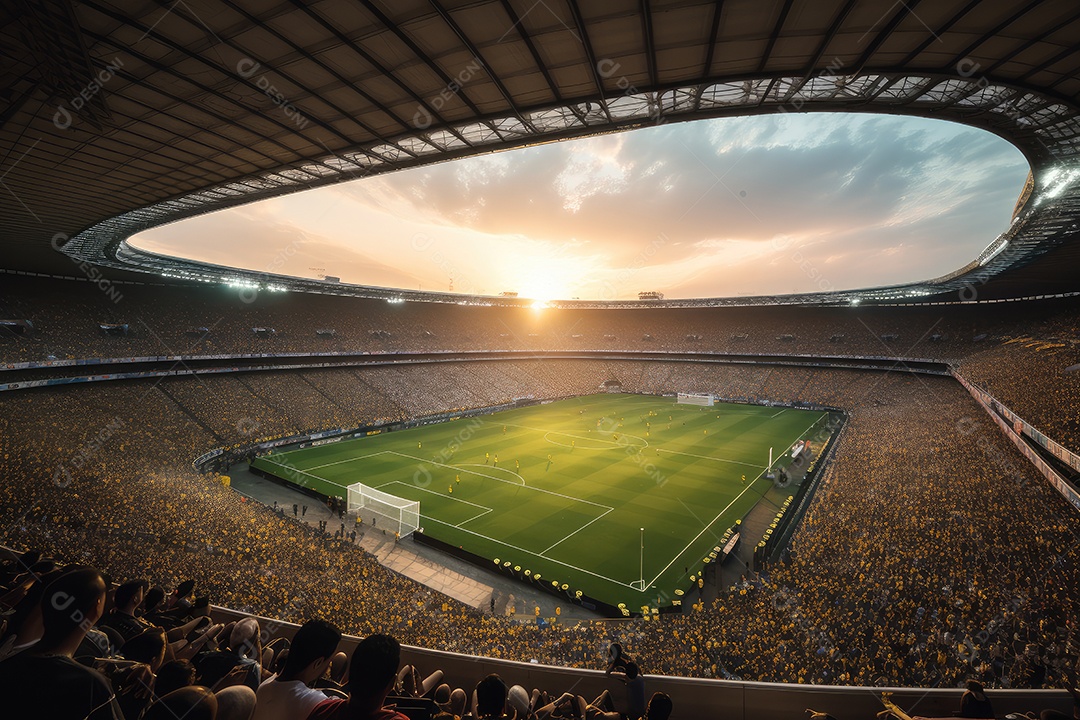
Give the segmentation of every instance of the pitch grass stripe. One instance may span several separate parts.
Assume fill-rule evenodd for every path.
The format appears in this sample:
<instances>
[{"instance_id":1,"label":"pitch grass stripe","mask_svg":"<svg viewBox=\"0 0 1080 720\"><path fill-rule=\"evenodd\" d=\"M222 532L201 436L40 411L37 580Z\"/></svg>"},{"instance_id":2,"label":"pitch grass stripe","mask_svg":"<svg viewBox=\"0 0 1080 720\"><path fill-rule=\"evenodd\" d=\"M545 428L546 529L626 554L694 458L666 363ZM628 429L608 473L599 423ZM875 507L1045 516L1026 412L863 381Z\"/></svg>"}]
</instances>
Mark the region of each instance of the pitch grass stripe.
<instances>
[{"instance_id":1,"label":"pitch grass stripe","mask_svg":"<svg viewBox=\"0 0 1080 720\"><path fill-rule=\"evenodd\" d=\"M389 453L393 451L380 451L369 455L348 458L344 460L336 461L315 466L307 469L309 470L315 470L336 465L370 458Z\"/></svg>"},{"instance_id":2,"label":"pitch grass stripe","mask_svg":"<svg viewBox=\"0 0 1080 720\"><path fill-rule=\"evenodd\" d=\"M610 443L614 450L625 446L621 445L617 441L587 436L583 436L565 432L552 430L547 430L509 423L505 423L509 427L514 427L540 433L545 433L545 441L547 434L555 434L578 439ZM624 433L624 437L631 437L641 441L645 445L635 446L644 449L650 446L649 442L639 436L628 433ZM600 449L598 448L584 448L587 449Z\"/></svg>"},{"instance_id":3,"label":"pitch grass stripe","mask_svg":"<svg viewBox=\"0 0 1080 720\"><path fill-rule=\"evenodd\" d=\"M521 480L521 486L526 488L527 484L523 476L516 472L505 468L477 463L459 463L456 467L464 468L467 467L488 467L494 470L508 473L515 476ZM486 477L492 477L473 471L465 471L473 474L477 474Z\"/></svg>"},{"instance_id":4,"label":"pitch grass stripe","mask_svg":"<svg viewBox=\"0 0 1080 720\"><path fill-rule=\"evenodd\" d=\"M458 498L443 495L440 493L416 486L411 486L399 480L393 480L377 487L376 489L380 489L393 485L401 485L407 488L413 487L417 490L433 494L461 503L485 510L490 512L492 508Z\"/></svg>"},{"instance_id":5,"label":"pitch grass stripe","mask_svg":"<svg viewBox=\"0 0 1080 720\"><path fill-rule=\"evenodd\" d=\"M536 487L525 485L519 485L508 480L493 476L466 470L467 472L485 477L517 487L523 487L534 491L559 497L576 502L592 505L612 511L612 507L591 501ZM427 460L394 451L386 451L386 452L415 460L424 464L429 464L454 469L460 469L459 466L450 465Z\"/></svg>"},{"instance_id":6,"label":"pitch grass stripe","mask_svg":"<svg viewBox=\"0 0 1080 720\"><path fill-rule=\"evenodd\" d=\"M257 458L262 461L276 466L282 469L285 479L290 479L289 475L295 473L307 476L319 482L326 483L347 491L347 487L321 476L299 469L292 465L271 460L267 457Z\"/></svg>"},{"instance_id":7,"label":"pitch grass stripe","mask_svg":"<svg viewBox=\"0 0 1080 720\"><path fill-rule=\"evenodd\" d=\"M574 535L583 530L593 523L602 518L613 510L609 509L602 514L586 523L571 533L542 551L538 555L547 559L546 553L555 547L561 544Z\"/></svg>"},{"instance_id":8,"label":"pitch grass stripe","mask_svg":"<svg viewBox=\"0 0 1080 720\"><path fill-rule=\"evenodd\" d=\"M678 451L666 450L662 448L658 448L656 452L676 455L680 455L728 463L743 465L754 468L763 468L767 469L767 466L761 466L761 465L715 457L695 454Z\"/></svg>"},{"instance_id":9,"label":"pitch grass stripe","mask_svg":"<svg viewBox=\"0 0 1080 720\"><path fill-rule=\"evenodd\" d=\"M485 506L456 498L449 498L455 501L479 508L484 511L453 526L460 529L463 524L477 519L494 510ZM396 484L409 488L410 486L400 481L395 480L380 486L376 489L380 489ZM414 486L415 489L430 493L442 497L447 497L437 492ZM435 519L421 513L420 516L427 519Z\"/></svg>"},{"instance_id":10,"label":"pitch grass stripe","mask_svg":"<svg viewBox=\"0 0 1080 720\"><path fill-rule=\"evenodd\" d=\"M536 555L535 551L528 550L504 541L494 539L482 534L444 522L434 518L429 518L434 522L450 527L454 527L463 532L471 534L483 539L491 541L503 546L531 555ZM562 566L588 574L607 582L634 590L636 589L630 585L599 574L595 572L582 568L551 558L544 557L544 559Z\"/></svg>"},{"instance_id":11,"label":"pitch grass stripe","mask_svg":"<svg viewBox=\"0 0 1080 720\"><path fill-rule=\"evenodd\" d=\"M513 410L491 417L454 459L428 455L442 464L417 458L416 442L442 448L460 426L440 425L283 453L254 462L269 471L333 496L364 474L375 487L396 481L404 485L400 490L432 508L423 514L431 535L475 551L482 557L525 552L533 561L594 597L610 602L640 595L637 573L631 572L631 562L604 538L643 525L665 539L653 542L655 568L663 555L679 555L653 584L668 591L680 582L674 568L708 542L703 538L720 520L715 518L705 533L698 533L709 520L699 518L690 507L674 502L682 498L718 511L744 489L738 481L739 462L749 478L772 444L778 446L818 413L780 408L725 406L717 410L660 403L660 398L596 395L541 407ZM674 501L661 513L652 513L648 492L642 494L640 436L627 437L618 429L619 443L592 427L597 415L632 418L624 430L636 430L638 421L650 409L665 417L672 411L686 421L686 428L654 431L649 447L669 449L655 458L672 477L681 480L657 498ZM464 496L485 501L491 512L459 502L457 490L442 496L440 488L419 483L428 493L408 493L418 463L441 480L447 475L452 484L455 471L486 481L468 483ZM550 491L516 498L522 482L501 464L496 468L481 467L487 449L512 460L519 456L527 486ZM722 519L760 501L757 492L750 492L729 507ZM550 444L583 437L576 447L584 453ZM532 515L522 507L530 501L543 511ZM696 535L696 543L680 551L678 545ZM504 433L497 433L503 417L512 423ZM367 462L349 466L355 452ZM545 469L543 457L550 452L555 461ZM580 497L599 497L609 503L581 501ZM758 476L754 490L760 492L766 482ZM601 446L626 451L613 453L601 452ZM701 427L708 427L708 437L702 445ZM690 441L685 453L674 448ZM710 417L719 414L721 422L714 425ZM591 502L595 515L583 511ZM454 502L444 503L439 497L452 497ZM737 467L726 466L729 456Z\"/></svg>"},{"instance_id":12,"label":"pitch grass stripe","mask_svg":"<svg viewBox=\"0 0 1080 720\"><path fill-rule=\"evenodd\" d=\"M686 552L726 511L748 491L752 488L754 484L768 470L767 466L752 482L748 483L746 488L741 492L710 522L699 532L697 536L686 545L683 550L678 553L645 587L650 587ZM796 438L780 456L781 457L787 453L798 441L800 437L816 425L822 418L827 417L828 413L824 413L817 418L804 430L799 434Z\"/></svg>"}]
</instances>

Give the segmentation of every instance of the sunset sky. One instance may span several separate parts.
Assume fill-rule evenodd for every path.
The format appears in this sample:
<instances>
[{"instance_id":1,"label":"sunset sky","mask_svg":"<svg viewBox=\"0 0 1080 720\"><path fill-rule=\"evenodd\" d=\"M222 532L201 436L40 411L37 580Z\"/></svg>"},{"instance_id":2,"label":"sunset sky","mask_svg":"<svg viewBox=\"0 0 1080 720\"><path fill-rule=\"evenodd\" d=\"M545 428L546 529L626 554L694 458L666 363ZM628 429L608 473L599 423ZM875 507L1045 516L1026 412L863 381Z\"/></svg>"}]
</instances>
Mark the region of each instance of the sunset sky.
<instances>
[{"instance_id":1,"label":"sunset sky","mask_svg":"<svg viewBox=\"0 0 1080 720\"><path fill-rule=\"evenodd\" d=\"M131 243L147 250L220 264L305 277L328 274L356 284L447 291L484 294L514 291L535 299L623 299L653 289L671 298L749 295L848 289L927 279L956 269L969 261L1006 227L1029 168L1023 156L1008 143L988 133L947 122L885 115L787 114L671 124L635 131L498 153L359 180L269 200L160 227L132 237Z\"/></svg>"}]
</instances>

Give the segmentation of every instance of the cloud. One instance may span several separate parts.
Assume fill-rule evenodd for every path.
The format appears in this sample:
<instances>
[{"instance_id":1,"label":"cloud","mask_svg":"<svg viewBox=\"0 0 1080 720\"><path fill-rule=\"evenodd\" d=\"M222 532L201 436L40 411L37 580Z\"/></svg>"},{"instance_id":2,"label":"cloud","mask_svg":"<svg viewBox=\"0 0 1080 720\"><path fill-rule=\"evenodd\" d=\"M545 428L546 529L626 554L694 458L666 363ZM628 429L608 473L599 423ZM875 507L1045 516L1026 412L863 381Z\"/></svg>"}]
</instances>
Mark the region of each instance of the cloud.
<instances>
[{"instance_id":1,"label":"cloud","mask_svg":"<svg viewBox=\"0 0 1080 720\"><path fill-rule=\"evenodd\" d=\"M303 258L316 266L348 268L335 274L368 284L445 286L449 276L472 278L466 290L496 292L532 281L536 267L562 278L564 296L588 297L606 282L627 297L642 289L662 290L672 297L817 290L821 277L807 277L805 261L827 269L828 280L838 289L920 280L953 270L970 260L1006 226L1028 169L1018 150L989 133L942 121L881 115L791 114L681 123L497 153L360 180L209 216L193 234L167 232L173 249L216 262L262 263L273 246L298 235L305 238ZM407 250L417 233L437 239L434 250L420 256ZM236 212L244 219L217 220ZM161 242L161 229L150 232Z\"/></svg>"},{"instance_id":2,"label":"cloud","mask_svg":"<svg viewBox=\"0 0 1080 720\"><path fill-rule=\"evenodd\" d=\"M140 233L130 240L135 246L152 252L180 255L215 264L264 272L302 277L315 277L320 274L332 274L343 269L354 277L378 278L373 284L392 287L415 287L419 279L406 268L382 262L363 252L302 227L293 222L276 217L272 208L255 204L231 211L200 216Z\"/></svg>"}]
</instances>

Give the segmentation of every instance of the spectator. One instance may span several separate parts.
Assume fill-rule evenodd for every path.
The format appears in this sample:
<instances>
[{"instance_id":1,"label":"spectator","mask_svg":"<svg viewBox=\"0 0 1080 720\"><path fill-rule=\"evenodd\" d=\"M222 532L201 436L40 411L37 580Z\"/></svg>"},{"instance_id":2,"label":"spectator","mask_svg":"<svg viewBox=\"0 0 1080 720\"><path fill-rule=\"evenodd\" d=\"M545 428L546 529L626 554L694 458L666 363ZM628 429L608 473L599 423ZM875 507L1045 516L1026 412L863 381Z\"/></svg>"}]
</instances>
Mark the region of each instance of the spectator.
<instances>
[{"instance_id":1,"label":"spectator","mask_svg":"<svg viewBox=\"0 0 1080 720\"><path fill-rule=\"evenodd\" d=\"M107 627L115 629L125 642L148 629L151 625L136 616L136 612L143 602L145 590L148 586L148 582L141 580L133 580L121 584L116 590L114 596L114 608L99 622L99 627Z\"/></svg>"},{"instance_id":2,"label":"spectator","mask_svg":"<svg viewBox=\"0 0 1080 720\"><path fill-rule=\"evenodd\" d=\"M121 654L126 660L147 664L155 674L164 661L167 647L165 631L161 628L151 627L124 643L120 650Z\"/></svg>"},{"instance_id":3,"label":"spectator","mask_svg":"<svg viewBox=\"0 0 1080 720\"><path fill-rule=\"evenodd\" d=\"M257 705L256 693L243 684L222 689L215 694L218 706L215 720L251 720Z\"/></svg>"},{"instance_id":4,"label":"spectator","mask_svg":"<svg viewBox=\"0 0 1080 720\"><path fill-rule=\"evenodd\" d=\"M216 690L229 674L236 670L235 676L242 676L242 683L256 691L262 679L260 663L262 654L261 649L259 623L253 618L244 618L236 623L231 630L228 647L199 654L194 660L198 673L198 682Z\"/></svg>"},{"instance_id":5,"label":"spectator","mask_svg":"<svg viewBox=\"0 0 1080 720\"><path fill-rule=\"evenodd\" d=\"M331 662L341 638L341 632L328 622L317 619L307 622L297 631L290 645L284 667L280 674L267 680L260 685L257 694L258 701L254 720L290 720L294 718L306 718L316 706L327 699L326 694L311 687L312 683L323 675Z\"/></svg>"},{"instance_id":6,"label":"spectator","mask_svg":"<svg viewBox=\"0 0 1080 720\"><path fill-rule=\"evenodd\" d=\"M106 586L101 573L90 568L75 566L61 572L44 591L41 607L44 632L40 641L0 664L0 690L6 714L18 718L41 717L56 720L124 720L109 683L101 673L76 663L72 658L88 628L100 618L104 610Z\"/></svg>"},{"instance_id":7,"label":"spectator","mask_svg":"<svg viewBox=\"0 0 1080 720\"><path fill-rule=\"evenodd\" d=\"M498 674L490 674L481 680L477 685L474 692L475 696L475 717L479 720L500 720L506 717L508 691L506 686Z\"/></svg>"},{"instance_id":8,"label":"spectator","mask_svg":"<svg viewBox=\"0 0 1080 720\"><path fill-rule=\"evenodd\" d=\"M991 703L985 694L982 686L978 681L968 680L966 684L966 689L961 698L960 717L967 718L995 718Z\"/></svg>"},{"instance_id":9,"label":"spectator","mask_svg":"<svg viewBox=\"0 0 1080 720\"><path fill-rule=\"evenodd\" d=\"M218 702L213 692L208 688L200 686L191 686L176 690L162 697L148 708L142 720L175 720L179 717L183 720L216 720L218 709Z\"/></svg>"},{"instance_id":10,"label":"spectator","mask_svg":"<svg viewBox=\"0 0 1080 720\"><path fill-rule=\"evenodd\" d=\"M161 697L175 690L190 686L195 684L195 667L188 659L172 660L164 664L157 673L154 685L154 692L157 697Z\"/></svg>"},{"instance_id":11,"label":"spectator","mask_svg":"<svg viewBox=\"0 0 1080 720\"><path fill-rule=\"evenodd\" d=\"M645 711L645 683L638 666L635 662L629 661L624 672L615 671L607 673L612 677L624 683L625 689L625 707L624 714L632 720L636 720L642 717Z\"/></svg>"},{"instance_id":12,"label":"spectator","mask_svg":"<svg viewBox=\"0 0 1080 720\"><path fill-rule=\"evenodd\" d=\"M387 696L393 688L400 663L400 644L393 638L379 633L368 636L358 644L351 659L349 673L349 699L330 699L316 706L309 716L309 720L409 720L406 716L384 705Z\"/></svg>"},{"instance_id":13,"label":"spectator","mask_svg":"<svg viewBox=\"0 0 1080 720\"><path fill-rule=\"evenodd\" d=\"M468 696L464 690L460 688L456 688L451 692L450 699L450 713L456 717L461 717L465 714L468 701Z\"/></svg>"},{"instance_id":14,"label":"spectator","mask_svg":"<svg viewBox=\"0 0 1080 720\"><path fill-rule=\"evenodd\" d=\"M509 689L507 699L509 705L512 709L517 720L526 720L531 717L531 699L529 694L522 685L514 685ZM449 695L447 692L447 700Z\"/></svg>"},{"instance_id":15,"label":"spectator","mask_svg":"<svg viewBox=\"0 0 1080 720\"><path fill-rule=\"evenodd\" d=\"M668 720L673 708L673 704L671 698L666 693L660 692L655 692L650 699L644 716L644 720Z\"/></svg>"}]
</instances>

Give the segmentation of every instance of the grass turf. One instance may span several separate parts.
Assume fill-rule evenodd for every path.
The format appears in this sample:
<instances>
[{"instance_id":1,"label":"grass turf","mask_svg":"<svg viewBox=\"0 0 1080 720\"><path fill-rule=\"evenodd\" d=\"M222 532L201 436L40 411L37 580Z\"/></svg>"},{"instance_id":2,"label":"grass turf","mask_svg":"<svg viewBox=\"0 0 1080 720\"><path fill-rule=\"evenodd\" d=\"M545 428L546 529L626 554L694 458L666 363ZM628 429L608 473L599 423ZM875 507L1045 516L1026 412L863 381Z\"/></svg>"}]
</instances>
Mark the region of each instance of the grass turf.
<instances>
[{"instance_id":1,"label":"grass turf","mask_svg":"<svg viewBox=\"0 0 1080 720\"><path fill-rule=\"evenodd\" d=\"M630 610L671 602L676 588L686 588L725 530L748 513L772 484L763 476L771 446L778 458L826 415L815 411L728 404L707 408L678 404L670 397L601 394L495 413L266 456L254 461L253 466L328 495L346 496L346 487L358 481L400 497L420 501L421 523L426 534L484 557L540 573L543 583L557 582L613 605L624 603ZM639 569L640 528L644 528L643 569ZM641 573L647 583L644 592L634 587Z\"/></svg>"}]
</instances>

